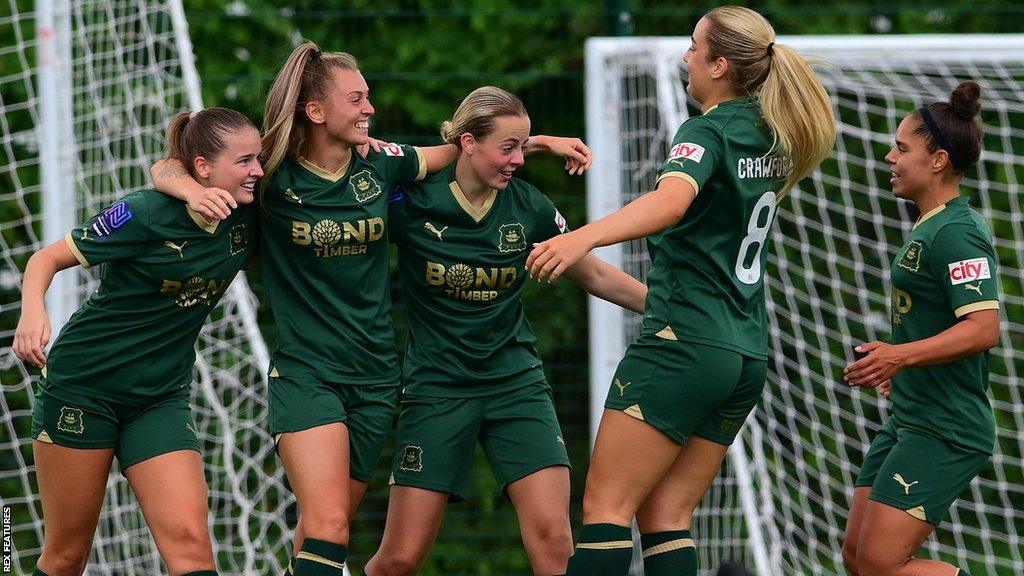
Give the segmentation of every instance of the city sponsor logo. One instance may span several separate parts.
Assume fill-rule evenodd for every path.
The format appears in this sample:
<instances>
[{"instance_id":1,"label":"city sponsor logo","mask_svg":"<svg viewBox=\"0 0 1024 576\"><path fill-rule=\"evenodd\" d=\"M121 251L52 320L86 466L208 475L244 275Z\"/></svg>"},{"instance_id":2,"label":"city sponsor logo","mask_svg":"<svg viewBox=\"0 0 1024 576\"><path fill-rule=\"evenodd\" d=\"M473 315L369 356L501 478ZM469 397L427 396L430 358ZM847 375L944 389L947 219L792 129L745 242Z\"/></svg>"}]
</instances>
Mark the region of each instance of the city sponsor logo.
<instances>
[{"instance_id":1,"label":"city sponsor logo","mask_svg":"<svg viewBox=\"0 0 1024 576\"><path fill-rule=\"evenodd\" d=\"M499 238L498 247L500 252L505 253L521 251L526 249L527 243L524 225L518 222L502 224L499 228Z\"/></svg>"},{"instance_id":2,"label":"city sponsor logo","mask_svg":"<svg viewBox=\"0 0 1024 576\"><path fill-rule=\"evenodd\" d=\"M560 213L556 208L554 221L560 233L565 233L568 229L567 223L564 217Z\"/></svg>"},{"instance_id":3,"label":"city sponsor logo","mask_svg":"<svg viewBox=\"0 0 1024 576\"><path fill-rule=\"evenodd\" d=\"M459 300L484 302L496 300L500 290L504 290L513 286L518 276L517 267L485 268L478 267L474 268L463 263L458 263L447 266L441 263L426 261L425 279L426 283L431 286L443 287L445 296Z\"/></svg>"},{"instance_id":4,"label":"city sponsor logo","mask_svg":"<svg viewBox=\"0 0 1024 576\"><path fill-rule=\"evenodd\" d=\"M350 186L357 200L362 203L368 202L381 194L382 190L381 186L373 176L369 170L363 170L353 175L350 179Z\"/></svg>"},{"instance_id":5,"label":"city sponsor logo","mask_svg":"<svg viewBox=\"0 0 1024 576\"><path fill-rule=\"evenodd\" d=\"M245 251L247 247L247 241L245 224L235 224L229 231L229 251L232 256L237 255Z\"/></svg>"},{"instance_id":6,"label":"city sponsor logo","mask_svg":"<svg viewBox=\"0 0 1024 576\"><path fill-rule=\"evenodd\" d=\"M670 150L668 161L685 160L691 160L698 163L701 161L705 152L705 148L695 143L684 142L673 146Z\"/></svg>"},{"instance_id":7,"label":"city sponsor logo","mask_svg":"<svg viewBox=\"0 0 1024 576\"><path fill-rule=\"evenodd\" d=\"M737 177L740 179L768 179L777 180L784 179L789 173L792 167L792 162L783 158L776 156L765 156L753 158L749 157L737 159Z\"/></svg>"},{"instance_id":8,"label":"city sponsor logo","mask_svg":"<svg viewBox=\"0 0 1024 576\"><path fill-rule=\"evenodd\" d=\"M912 272L917 272L920 268L921 261L924 247L920 241L915 240L909 243L903 255L897 262L899 266Z\"/></svg>"},{"instance_id":9,"label":"city sponsor logo","mask_svg":"<svg viewBox=\"0 0 1024 576\"><path fill-rule=\"evenodd\" d=\"M173 298L180 307L188 308L201 303L211 307L226 290L230 284L231 278L213 279L206 280L201 276L194 276L183 282L166 279L162 280L161 295Z\"/></svg>"},{"instance_id":10,"label":"city sponsor logo","mask_svg":"<svg viewBox=\"0 0 1024 576\"><path fill-rule=\"evenodd\" d=\"M86 239L88 231L90 228L98 239L104 238L112 234L130 221L134 216L126 201L121 201L109 207L95 218L85 229L82 239Z\"/></svg>"},{"instance_id":11,"label":"city sponsor logo","mask_svg":"<svg viewBox=\"0 0 1024 576\"><path fill-rule=\"evenodd\" d=\"M391 143L383 144L381 148L385 155L393 157L404 157L404 151L399 144Z\"/></svg>"},{"instance_id":12,"label":"city sponsor logo","mask_svg":"<svg viewBox=\"0 0 1024 576\"><path fill-rule=\"evenodd\" d=\"M987 258L982 257L954 262L948 264L949 276L952 285L958 285L970 282L991 278L989 263Z\"/></svg>"},{"instance_id":13,"label":"city sponsor logo","mask_svg":"<svg viewBox=\"0 0 1024 576\"><path fill-rule=\"evenodd\" d=\"M300 246L313 246L313 253L318 258L329 258L343 256L367 254L367 244L379 241L384 237L386 228L384 220L381 216L368 219L338 222L330 219L321 220L313 224L301 221L292 221L292 235L293 243Z\"/></svg>"},{"instance_id":14,"label":"city sponsor logo","mask_svg":"<svg viewBox=\"0 0 1024 576\"><path fill-rule=\"evenodd\" d=\"M84 420L83 411L78 408L66 406L62 406L60 414L57 423L57 429L61 431L80 435L84 433Z\"/></svg>"}]
</instances>

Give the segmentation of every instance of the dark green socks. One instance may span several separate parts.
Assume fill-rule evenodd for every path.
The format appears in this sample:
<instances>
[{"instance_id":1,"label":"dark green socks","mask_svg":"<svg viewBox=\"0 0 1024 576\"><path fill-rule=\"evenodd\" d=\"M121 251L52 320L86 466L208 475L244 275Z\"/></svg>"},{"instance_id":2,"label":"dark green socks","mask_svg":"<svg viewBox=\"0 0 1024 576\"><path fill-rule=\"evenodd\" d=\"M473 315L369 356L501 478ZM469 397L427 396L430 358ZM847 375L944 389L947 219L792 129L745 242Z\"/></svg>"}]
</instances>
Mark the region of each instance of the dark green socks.
<instances>
[{"instance_id":1,"label":"dark green socks","mask_svg":"<svg viewBox=\"0 0 1024 576\"><path fill-rule=\"evenodd\" d=\"M567 576L625 576L628 572L632 561L633 545L631 528L612 524L588 524L581 528L575 552L569 563Z\"/></svg>"},{"instance_id":2,"label":"dark green socks","mask_svg":"<svg viewBox=\"0 0 1024 576\"><path fill-rule=\"evenodd\" d=\"M347 548L343 545L307 537L304 540L300 550L295 556L293 575L298 576L342 576L347 555Z\"/></svg>"},{"instance_id":3,"label":"dark green socks","mask_svg":"<svg viewBox=\"0 0 1024 576\"><path fill-rule=\"evenodd\" d=\"M697 576L697 558L695 546L689 530L655 532L641 535L641 545L643 552L644 576Z\"/></svg>"}]
</instances>

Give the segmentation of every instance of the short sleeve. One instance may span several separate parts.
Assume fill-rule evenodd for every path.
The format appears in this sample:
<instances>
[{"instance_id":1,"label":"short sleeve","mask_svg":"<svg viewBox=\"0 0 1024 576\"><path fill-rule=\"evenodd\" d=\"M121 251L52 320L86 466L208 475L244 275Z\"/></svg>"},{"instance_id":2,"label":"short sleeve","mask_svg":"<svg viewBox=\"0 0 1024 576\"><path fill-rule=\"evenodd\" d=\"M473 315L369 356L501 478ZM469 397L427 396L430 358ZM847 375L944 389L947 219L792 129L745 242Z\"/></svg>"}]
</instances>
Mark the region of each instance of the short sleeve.
<instances>
[{"instance_id":1,"label":"short sleeve","mask_svg":"<svg viewBox=\"0 0 1024 576\"><path fill-rule=\"evenodd\" d=\"M563 233L568 232L570 229L564 217L560 212L552 201L540 192L535 190L535 193L538 198L537 209L535 214L537 237L534 241L541 242Z\"/></svg>"},{"instance_id":2,"label":"short sleeve","mask_svg":"<svg viewBox=\"0 0 1024 576\"><path fill-rule=\"evenodd\" d=\"M419 149L415 147L397 144L387 144L381 147L381 153L373 153L367 158L377 165L384 177L393 184L406 184L422 180L426 175L426 161Z\"/></svg>"},{"instance_id":3,"label":"short sleeve","mask_svg":"<svg viewBox=\"0 0 1024 576\"><path fill-rule=\"evenodd\" d=\"M942 228L933 239L929 259L932 273L946 291L956 318L979 310L998 309L999 303L997 265L992 245L988 237L975 226L964 224L951 224Z\"/></svg>"},{"instance_id":4,"label":"short sleeve","mask_svg":"<svg viewBox=\"0 0 1024 576\"><path fill-rule=\"evenodd\" d=\"M70 231L65 237L67 244L81 265L87 268L101 263L127 259L136 256L149 239L148 206L145 197L141 195L130 195L115 203L94 216L81 226Z\"/></svg>"},{"instance_id":5,"label":"short sleeve","mask_svg":"<svg viewBox=\"0 0 1024 576\"><path fill-rule=\"evenodd\" d=\"M709 122L701 117L696 117L682 123L670 147L667 159L659 171L658 183L667 178L680 178L690 183L698 193L714 172L721 160L722 152L721 139Z\"/></svg>"}]
</instances>

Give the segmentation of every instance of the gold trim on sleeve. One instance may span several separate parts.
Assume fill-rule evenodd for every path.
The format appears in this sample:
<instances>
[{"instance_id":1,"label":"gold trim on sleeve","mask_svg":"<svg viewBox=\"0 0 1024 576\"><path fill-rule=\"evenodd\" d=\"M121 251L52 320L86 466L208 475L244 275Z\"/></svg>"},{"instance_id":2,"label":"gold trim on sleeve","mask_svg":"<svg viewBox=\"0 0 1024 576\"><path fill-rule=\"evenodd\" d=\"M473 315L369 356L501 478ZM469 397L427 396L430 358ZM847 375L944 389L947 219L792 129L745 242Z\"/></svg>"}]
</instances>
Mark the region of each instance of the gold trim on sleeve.
<instances>
[{"instance_id":1,"label":"gold trim on sleeve","mask_svg":"<svg viewBox=\"0 0 1024 576\"><path fill-rule=\"evenodd\" d=\"M90 268L91 266L87 259L78 247L70 232L65 235L65 241L72 253L84 269L85 268Z\"/></svg>"},{"instance_id":2,"label":"gold trim on sleeve","mask_svg":"<svg viewBox=\"0 0 1024 576\"><path fill-rule=\"evenodd\" d=\"M418 159L418 172L415 181L419 181L424 179L427 174L427 168L426 159L424 155L421 150L417 147L413 147Z\"/></svg>"},{"instance_id":3,"label":"gold trim on sleeve","mask_svg":"<svg viewBox=\"0 0 1024 576\"><path fill-rule=\"evenodd\" d=\"M696 197L699 192L699 186L695 179L690 175L683 172L666 172L657 178L656 185L666 178L678 178L690 183L693 188L695 197Z\"/></svg>"},{"instance_id":4,"label":"gold trim on sleeve","mask_svg":"<svg viewBox=\"0 0 1024 576\"><path fill-rule=\"evenodd\" d=\"M983 310L998 309L999 307L999 300L989 300L985 301L977 302L965 305L958 308L954 311L954 315L959 318L971 313Z\"/></svg>"}]
</instances>

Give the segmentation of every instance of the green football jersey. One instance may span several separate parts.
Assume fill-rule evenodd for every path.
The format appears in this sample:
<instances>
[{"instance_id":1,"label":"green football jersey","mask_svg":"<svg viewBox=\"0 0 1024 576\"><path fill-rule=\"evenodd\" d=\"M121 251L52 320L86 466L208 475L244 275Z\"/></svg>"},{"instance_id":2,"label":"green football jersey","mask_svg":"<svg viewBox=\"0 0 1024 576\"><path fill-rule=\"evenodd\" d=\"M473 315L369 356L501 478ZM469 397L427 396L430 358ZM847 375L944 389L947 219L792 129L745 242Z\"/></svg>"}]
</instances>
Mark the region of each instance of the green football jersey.
<instances>
[{"instance_id":1,"label":"green football jersey","mask_svg":"<svg viewBox=\"0 0 1024 576\"><path fill-rule=\"evenodd\" d=\"M366 159L354 154L349 164L332 175L305 161L286 159L273 175L259 210L260 237L265 295L279 331L271 362L271 376L313 376L327 381L354 384L376 384L398 380L399 373L390 310L389 275L389 248L387 236L387 200L395 184L423 179L426 165L416 148L390 145L379 154L371 153Z\"/></svg>"},{"instance_id":2,"label":"green football jersey","mask_svg":"<svg viewBox=\"0 0 1024 576\"><path fill-rule=\"evenodd\" d=\"M83 267L101 265L99 287L65 325L50 351L45 374L50 386L72 388L91 397L122 402L163 396L187 390L191 382L196 340L201 327L256 244L254 210L243 206L224 221L209 223L183 203L153 190L132 192L67 235L65 241Z\"/></svg>"},{"instance_id":3,"label":"green football jersey","mask_svg":"<svg viewBox=\"0 0 1024 576\"><path fill-rule=\"evenodd\" d=\"M525 262L533 244L553 237L566 229L565 221L548 198L528 183L513 178L505 190L493 191L481 210L469 203L456 183L453 164L423 182L397 192L390 203L390 235L398 247L398 270L409 318L409 336L403 367L403 383L407 392L426 396L465 397L491 394L543 380L544 376L532 328L525 316L521 296L526 283Z\"/></svg>"},{"instance_id":4,"label":"green football jersey","mask_svg":"<svg viewBox=\"0 0 1024 576\"><path fill-rule=\"evenodd\" d=\"M997 263L988 229L983 217L971 208L966 197L961 196L922 216L897 254L891 271L892 291L891 301L892 343L899 344L921 340L934 336L953 326L967 314L981 310L998 309ZM951 363L931 367L909 368L897 374L892 383L893 418L896 425L916 429L959 445L986 452L994 450L994 419L987 393L989 385L989 352L985 351Z\"/></svg>"},{"instance_id":5,"label":"green football jersey","mask_svg":"<svg viewBox=\"0 0 1024 576\"><path fill-rule=\"evenodd\" d=\"M769 153L774 141L755 101L749 98L738 98L709 109L704 115L688 120L679 128L657 181L678 177L692 184L698 194L679 223L647 239L652 264L647 279L648 291L642 332L671 340L689 341L718 346L760 359L767 358L767 327L763 276L767 260L766 242L775 216L777 195L790 168L790 162Z\"/></svg>"}]
</instances>

